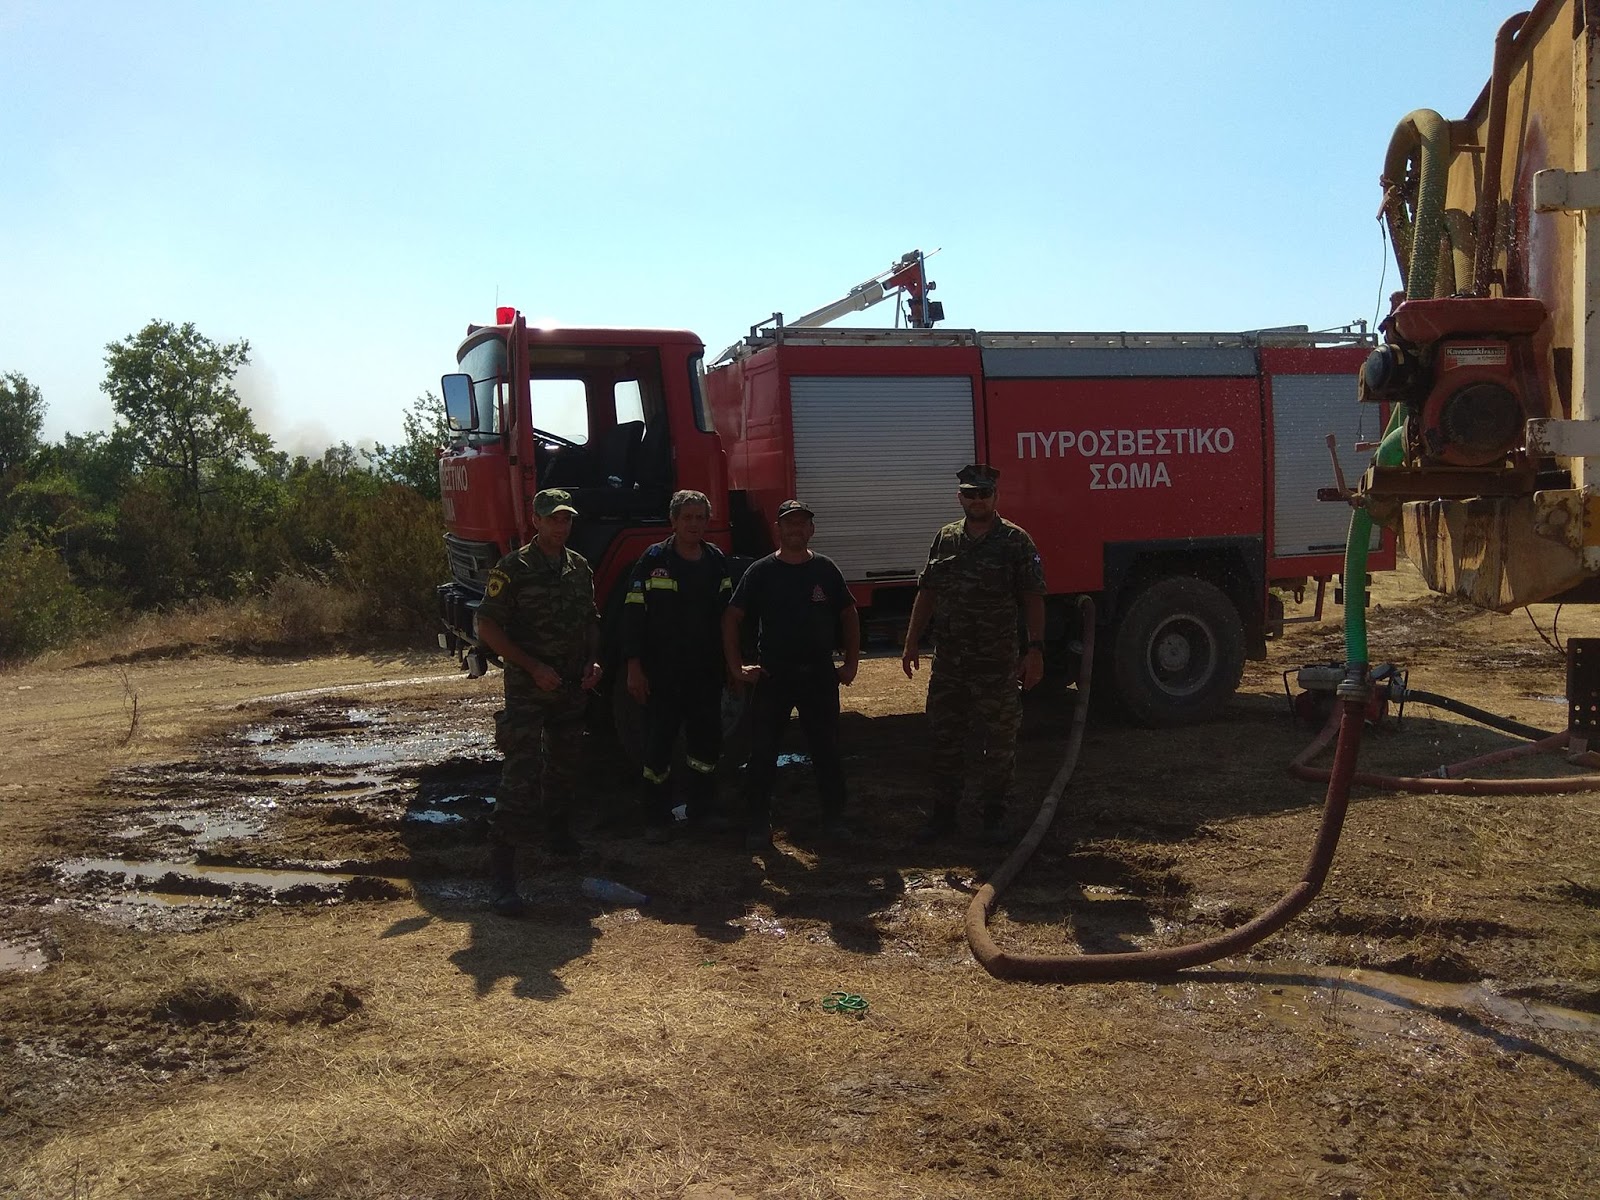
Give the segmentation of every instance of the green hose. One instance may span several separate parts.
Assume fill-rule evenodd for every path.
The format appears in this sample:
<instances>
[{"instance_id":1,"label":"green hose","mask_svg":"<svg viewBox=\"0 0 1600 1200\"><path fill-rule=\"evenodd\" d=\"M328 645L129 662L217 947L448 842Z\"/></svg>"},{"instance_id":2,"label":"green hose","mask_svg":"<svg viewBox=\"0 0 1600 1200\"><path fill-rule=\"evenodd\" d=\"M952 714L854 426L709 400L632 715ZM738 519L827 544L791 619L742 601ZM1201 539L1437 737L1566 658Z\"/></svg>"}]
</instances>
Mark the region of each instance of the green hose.
<instances>
[{"instance_id":1,"label":"green hose","mask_svg":"<svg viewBox=\"0 0 1600 1200\"><path fill-rule=\"evenodd\" d=\"M1347 663L1369 664L1366 621L1366 605L1368 585L1368 562L1373 521L1367 509L1359 506L1353 512L1348 534L1344 570L1345 603L1344 624ZM1388 426L1373 459L1375 465L1392 466L1401 464L1404 459L1404 431L1406 419L1406 405L1395 404Z\"/></svg>"},{"instance_id":2,"label":"green hose","mask_svg":"<svg viewBox=\"0 0 1600 1200\"><path fill-rule=\"evenodd\" d=\"M1450 144L1449 123L1434 110L1415 110L1400 122L1392 137L1385 161L1385 176L1396 183L1404 177L1406 164L1415 146L1420 165L1417 205L1410 231L1409 255L1402 257L1407 299L1431 299L1437 285ZM1365 665L1369 662L1366 619L1370 541L1374 523L1366 508L1354 509L1348 533L1344 570L1346 663ZM1373 461L1378 466L1395 466L1404 463L1404 430L1409 416L1406 404L1396 403ZM1403 204L1398 216L1405 225ZM1397 238L1396 253L1402 254Z\"/></svg>"},{"instance_id":3,"label":"green hose","mask_svg":"<svg viewBox=\"0 0 1600 1200\"><path fill-rule=\"evenodd\" d=\"M1397 125L1386 154L1384 176L1396 184L1405 177L1407 164L1414 153L1420 164L1416 208L1411 221L1406 221L1402 206L1394 229L1396 254L1400 261L1408 299L1433 298L1439 277L1441 239L1444 234L1444 211L1451 145L1448 121L1435 111L1423 109L1410 113ZM1400 237L1406 237L1406 245L1401 245Z\"/></svg>"}]
</instances>

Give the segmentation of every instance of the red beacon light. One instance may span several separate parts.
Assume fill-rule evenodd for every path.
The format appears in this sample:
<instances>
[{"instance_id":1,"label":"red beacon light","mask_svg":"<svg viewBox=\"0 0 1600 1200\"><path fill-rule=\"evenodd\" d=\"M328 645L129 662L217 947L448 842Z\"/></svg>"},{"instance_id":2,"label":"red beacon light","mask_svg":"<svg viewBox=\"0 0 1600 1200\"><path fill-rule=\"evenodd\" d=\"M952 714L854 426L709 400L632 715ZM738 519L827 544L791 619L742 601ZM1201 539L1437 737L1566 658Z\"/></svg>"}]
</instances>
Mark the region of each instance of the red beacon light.
<instances>
[{"instance_id":1,"label":"red beacon light","mask_svg":"<svg viewBox=\"0 0 1600 1200\"><path fill-rule=\"evenodd\" d=\"M496 308L496 324L501 325L508 325L514 322L516 314L514 307L506 306L500 306Z\"/></svg>"}]
</instances>

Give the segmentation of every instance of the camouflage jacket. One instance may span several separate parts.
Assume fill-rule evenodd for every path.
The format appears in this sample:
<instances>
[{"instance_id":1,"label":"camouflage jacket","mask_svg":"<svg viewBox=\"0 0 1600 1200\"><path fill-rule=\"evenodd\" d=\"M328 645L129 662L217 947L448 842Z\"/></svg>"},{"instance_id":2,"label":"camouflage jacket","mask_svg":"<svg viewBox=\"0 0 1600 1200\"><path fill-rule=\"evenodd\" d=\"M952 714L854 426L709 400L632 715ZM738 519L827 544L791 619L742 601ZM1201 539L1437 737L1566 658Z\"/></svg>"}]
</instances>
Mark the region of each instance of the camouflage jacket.
<instances>
[{"instance_id":1,"label":"camouflage jacket","mask_svg":"<svg viewBox=\"0 0 1600 1200\"><path fill-rule=\"evenodd\" d=\"M535 541L503 557L490 573L478 616L491 618L518 647L561 674L566 684L580 682L599 620L594 601L593 573L586 558L569 548L556 560L544 555ZM519 666L507 664L506 683L508 693L536 691L530 677Z\"/></svg>"},{"instance_id":2,"label":"camouflage jacket","mask_svg":"<svg viewBox=\"0 0 1600 1200\"><path fill-rule=\"evenodd\" d=\"M1011 670L1017 662L1021 639L1023 596L1046 593L1040 555L1027 531L1001 518L981 540L967 536L964 519L942 526L931 545L927 565L919 576L918 587L933 593L934 609L931 627L940 662L969 669Z\"/></svg>"}]
</instances>

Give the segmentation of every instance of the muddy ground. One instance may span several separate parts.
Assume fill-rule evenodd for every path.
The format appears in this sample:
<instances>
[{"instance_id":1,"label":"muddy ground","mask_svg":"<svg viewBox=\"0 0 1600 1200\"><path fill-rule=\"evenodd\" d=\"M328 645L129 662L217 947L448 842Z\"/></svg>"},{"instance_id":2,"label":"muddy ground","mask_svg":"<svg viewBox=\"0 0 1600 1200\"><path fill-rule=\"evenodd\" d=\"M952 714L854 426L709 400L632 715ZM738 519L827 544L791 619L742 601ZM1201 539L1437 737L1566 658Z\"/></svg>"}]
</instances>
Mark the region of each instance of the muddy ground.
<instances>
[{"instance_id":1,"label":"muddy ground","mask_svg":"<svg viewBox=\"0 0 1600 1200\"><path fill-rule=\"evenodd\" d=\"M975 965L960 928L973 889L1007 853L963 840L921 847L909 839L931 786L921 696L890 656L871 660L848 695L844 731L858 839L846 848L818 842L809 768L800 760L780 771L777 854L751 857L730 834L647 847L632 827L632 772L610 742L594 738L583 861L530 860L523 921L485 911L483 822L497 769L489 735L499 679L465 681L437 656L238 661L195 651L131 662L28 669L0 675L0 828L0 1194L26 1196L604 1196L743 1197L1592 1196L1600 1193L1600 797L1558 756L1513 760L1486 774L1571 777L1573 792L1462 797L1356 789L1332 877L1309 911L1246 955L1157 982L1046 986L996 982ZM1341 654L1337 609L1327 623L1295 625L1246 679L1224 722L1161 733L1095 720L1057 822L992 923L1003 945L1050 954L1155 947L1215 934L1269 905L1301 876L1323 793L1284 770L1316 730L1291 719L1280 672ZM1564 728L1564 661L1523 614L1485 615L1422 592L1408 571L1382 578L1371 622L1373 655L1409 669L1411 683L1550 730ZM1363 769L1420 775L1518 739L1415 705L1368 731ZM1020 836L1059 763L1075 694L1050 682L1028 701L1013 823ZM583 878L615 880L650 897L636 907L589 899ZM1558 635L1600 636L1600 615L1566 609ZM835 991L861 996L865 1009L840 1013L823 1002Z\"/></svg>"}]
</instances>

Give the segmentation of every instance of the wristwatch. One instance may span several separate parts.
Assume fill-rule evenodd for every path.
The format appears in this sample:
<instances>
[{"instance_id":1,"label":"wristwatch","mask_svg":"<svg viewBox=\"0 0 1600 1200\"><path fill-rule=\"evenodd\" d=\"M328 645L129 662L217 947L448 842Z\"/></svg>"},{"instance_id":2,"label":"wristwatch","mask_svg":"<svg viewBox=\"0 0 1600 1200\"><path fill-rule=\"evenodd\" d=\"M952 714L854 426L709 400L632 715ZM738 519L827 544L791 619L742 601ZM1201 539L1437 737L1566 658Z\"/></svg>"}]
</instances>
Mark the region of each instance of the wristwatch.
<instances>
[{"instance_id":1,"label":"wristwatch","mask_svg":"<svg viewBox=\"0 0 1600 1200\"><path fill-rule=\"evenodd\" d=\"M1037 649L1041 651L1045 648L1045 642L1041 639L1032 639L1027 644L1027 649L1032 650Z\"/></svg>"}]
</instances>

